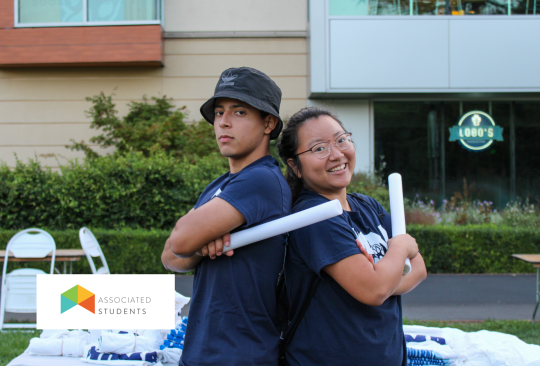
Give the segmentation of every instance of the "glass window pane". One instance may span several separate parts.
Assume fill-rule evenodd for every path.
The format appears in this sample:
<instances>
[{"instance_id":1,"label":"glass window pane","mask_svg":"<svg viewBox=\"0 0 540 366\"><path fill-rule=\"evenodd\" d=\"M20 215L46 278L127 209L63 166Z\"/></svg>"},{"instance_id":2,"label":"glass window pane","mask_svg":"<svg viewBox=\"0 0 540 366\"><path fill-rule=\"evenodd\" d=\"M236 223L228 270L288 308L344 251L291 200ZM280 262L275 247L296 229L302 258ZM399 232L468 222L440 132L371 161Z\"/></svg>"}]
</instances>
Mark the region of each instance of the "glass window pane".
<instances>
[{"instance_id":1,"label":"glass window pane","mask_svg":"<svg viewBox=\"0 0 540 366\"><path fill-rule=\"evenodd\" d=\"M356 16L379 15L408 15L408 0L330 0L329 5L329 14L332 16Z\"/></svg>"},{"instance_id":2,"label":"glass window pane","mask_svg":"<svg viewBox=\"0 0 540 366\"><path fill-rule=\"evenodd\" d=\"M508 14L508 0L413 0L413 15L496 15L501 15Z\"/></svg>"},{"instance_id":3,"label":"glass window pane","mask_svg":"<svg viewBox=\"0 0 540 366\"><path fill-rule=\"evenodd\" d=\"M83 22L83 0L19 0L19 23L62 23Z\"/></svg>"},{"instance_id":4,"label":"glass window pane","mask_svg":"<svg viewBox=\"0 0 540 366\"><path fill-rule=\"evenodd\" d=\"M104 22L111 21L134 21L157 20L156 1L158 0L88 0L88 11L89 21L93 22L94 21Z\"/></svg>"},{"instance_id":5,"label":"glass window pane","mask_svg":"<svg viewBox=\"0 0 540 366\"><path fill-rule=\"evenodd\" d=\"M540 15L540 2L537 0L511 0L511 14L534 15Z\"/></svg>"}]
</instances>

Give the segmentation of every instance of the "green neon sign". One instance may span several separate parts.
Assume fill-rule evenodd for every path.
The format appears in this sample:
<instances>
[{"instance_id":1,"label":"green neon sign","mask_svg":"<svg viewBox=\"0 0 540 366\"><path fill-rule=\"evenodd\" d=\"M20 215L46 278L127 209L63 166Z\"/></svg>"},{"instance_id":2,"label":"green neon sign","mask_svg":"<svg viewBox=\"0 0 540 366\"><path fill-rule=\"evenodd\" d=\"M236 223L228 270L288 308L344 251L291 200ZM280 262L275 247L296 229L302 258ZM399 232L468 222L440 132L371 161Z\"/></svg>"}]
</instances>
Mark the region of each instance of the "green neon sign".
<instances>
[{"instance_id":1,"label":"green neon sign","mask_svg":"<svg viewBox=\"0 0 540 366\"><path fill-rule=\"evenodd\" d=\"M462 146L467 149L473 151L481 151L486 149L495 141L503 141L503 135L502 137L503 128L496 125L491 116L484 112L478 111L467 112L464 116L463 115L457 125L450 128L449 127L450 135L449 141L459 141Z\"/></svg>"}]
</instances>

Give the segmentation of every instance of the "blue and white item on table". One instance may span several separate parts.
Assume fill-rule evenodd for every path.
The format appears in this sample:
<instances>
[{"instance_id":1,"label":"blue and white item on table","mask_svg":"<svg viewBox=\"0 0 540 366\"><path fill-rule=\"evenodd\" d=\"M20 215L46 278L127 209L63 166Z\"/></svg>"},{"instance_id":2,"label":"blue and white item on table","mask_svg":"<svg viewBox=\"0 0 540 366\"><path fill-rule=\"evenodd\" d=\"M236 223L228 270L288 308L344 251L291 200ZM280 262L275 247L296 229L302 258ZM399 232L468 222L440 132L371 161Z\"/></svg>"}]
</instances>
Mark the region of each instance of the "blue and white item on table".
<instances>
[{"instance_id":1,"label":"blue and white item on table","mask_svg":"<svg viewBox=\"0 0 540 366\"><path fill-rule=\"evenodd\" d=\"M144 361L152 363L156 363L159 359L157 352L138 352L122 354L114 353L106 353L98 352L95 346L92 346L88 351L84 358L87 360L100 361Z\"/></svg>"},{"instance_id":2,"label":"blue and white item on table","mask_svg":"<svg viewBox=\"0 0 540 366\"><path fill-rule=\"evenodd\" d=\"M166 339L160 347L160 350L163 350L167 348L173 348L183 350L185 333L187 328L188 317L182 317L180 323L176 325L175 329L171 329L171 331L166 335Z\"/></svg>"}]
</instances>

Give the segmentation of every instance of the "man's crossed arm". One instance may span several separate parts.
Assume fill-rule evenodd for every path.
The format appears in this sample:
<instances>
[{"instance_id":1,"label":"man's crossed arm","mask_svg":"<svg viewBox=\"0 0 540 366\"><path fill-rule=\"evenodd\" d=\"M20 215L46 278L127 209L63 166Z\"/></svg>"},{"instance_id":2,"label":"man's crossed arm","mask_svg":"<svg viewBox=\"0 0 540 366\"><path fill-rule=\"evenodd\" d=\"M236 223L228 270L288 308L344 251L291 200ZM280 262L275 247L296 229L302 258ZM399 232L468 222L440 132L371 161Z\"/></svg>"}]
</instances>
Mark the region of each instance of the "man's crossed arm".
<instances>
[{"instance_id":1,"label":"man's crossed arm","mask_svg":"<svg viewBox=\"0 0 540 366\"><path fill-rule=\"evenodd\" d=\"M204 255L209 255L213 257L220 255L225 241L230 240L228 233L240 226L246 221L243 215L234 207L223 199L216 197L200 207L196 210L192 210L187 214L178 220L175 227L165 245L162 255L162 261L165 267L169 270L177 272L186 272L195 268ZM232 251L228 251L226 255L232 255Z\"/></svg>"}]
</instances>

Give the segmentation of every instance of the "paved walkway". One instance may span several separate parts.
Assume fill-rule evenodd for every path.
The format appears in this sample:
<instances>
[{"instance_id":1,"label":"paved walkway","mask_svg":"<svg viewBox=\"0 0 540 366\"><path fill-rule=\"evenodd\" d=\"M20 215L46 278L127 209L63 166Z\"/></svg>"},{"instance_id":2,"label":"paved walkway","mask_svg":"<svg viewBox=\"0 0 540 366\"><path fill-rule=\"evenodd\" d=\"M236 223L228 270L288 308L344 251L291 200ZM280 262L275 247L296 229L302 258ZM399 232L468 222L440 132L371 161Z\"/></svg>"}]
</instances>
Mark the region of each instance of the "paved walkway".
<instances>
[{"instance_id":1,"label":"paved walkway","mask_svg":"<svg viewBox=\"0 0 540 366\"><path fill-rule=\"evenodd\" d=\"M495 319L515 319L530 320L534 309L535 299L535 286L536 276L532 274L516 275L465 275L431 274L426 280L410 293L403 296L403 304L404 316L410 319L433 320L480 321L488 318ZM186 296L192 296L193 276L176 275L175 290ZM7 313L6 319L26 319L35 321L35 315ZM182 310L182 315L187 315L189 311L189 304ZM536 317L540 321L540 313Z\"/></svg>"}]
</instances>

